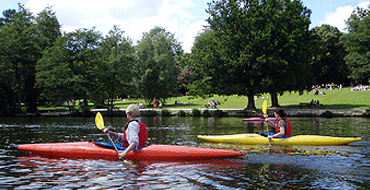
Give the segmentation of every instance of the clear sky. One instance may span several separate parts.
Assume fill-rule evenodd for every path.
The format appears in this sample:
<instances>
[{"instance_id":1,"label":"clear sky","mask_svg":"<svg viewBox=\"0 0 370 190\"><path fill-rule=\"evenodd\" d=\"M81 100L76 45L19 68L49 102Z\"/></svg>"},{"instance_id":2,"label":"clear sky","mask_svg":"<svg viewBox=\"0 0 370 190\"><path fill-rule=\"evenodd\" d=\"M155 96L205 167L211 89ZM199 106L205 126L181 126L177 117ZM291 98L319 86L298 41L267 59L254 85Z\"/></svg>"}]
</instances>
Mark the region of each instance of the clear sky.
<instances>
[{"instance_id":1,"label":"clear sky","mask_svg":"<svg viewBox=\"0 0 370 190\"><path fill-rule=\"evenodd\" d=\"M143 32L148 32L156 26L164 27L168 31L175 34L175 36L182 44L185 51L190 52L195 37L202 29L206 22L208 15L205 11L208 7L206 3L212 0L107 0L103 1L99 0L1 0L0 5L0 12L10 8L14 9L18 8L18 3L24 4L35 15L48 6L52 6L52 10L56 13L59 22L62 26L62 31L70 32L80 28L86 28L90 29L94 27L105 35L116 25L124 31L126 36L132 38L135 42L141 39ZM309 8L312 12L311 21L311 28L324 24L328 24L335 27L344 32L346 26L344 21L348 19L353 10L359 6L365 8L369 8L370 0L303 0L303 4Z\"/></svg>"}]
</instances>

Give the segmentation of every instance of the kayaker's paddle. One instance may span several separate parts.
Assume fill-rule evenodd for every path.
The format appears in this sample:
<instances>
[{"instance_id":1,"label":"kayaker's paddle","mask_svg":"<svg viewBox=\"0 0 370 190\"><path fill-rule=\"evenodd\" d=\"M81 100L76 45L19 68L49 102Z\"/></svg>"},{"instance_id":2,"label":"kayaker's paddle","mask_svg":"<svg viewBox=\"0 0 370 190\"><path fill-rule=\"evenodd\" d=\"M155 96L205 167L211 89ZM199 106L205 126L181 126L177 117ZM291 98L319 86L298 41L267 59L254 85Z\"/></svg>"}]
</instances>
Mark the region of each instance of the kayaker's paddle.
<instances>
[{"instance_id":1,"label":"kayaker's paddle","mask_svg":"<svg viewBox=\"0 0 370 190\"><path fill-rule=\"evenodd\" d=\"M102 116L100 112L97 112L95 119L96 126L101 130L103 130L105 128L104 125L104 121ZM106 133L106 134L111 142L117 153L118 158L119 156L119 152L116 146L108 133ZM126 160L122 159L124 158L119 158L119 159L127 164L128 164L133 167L134 167L134 165Z\"/></svg>"},{"instance_id":2,"label":"kayaker's paddle","mask_svg":"<svg viewBox=\"0 0 370 190\"><path fill-rule=\"evenodd\" d=\"M267 114L267 102L265 99L262 106L262 111L264 115L264 116L267 120L268 115ZM267 127L267 135L269 135L268 122L266 123ZM267 139L269 140L269 146L271 146L271 139Z\"/></svg>"}]
</instances>

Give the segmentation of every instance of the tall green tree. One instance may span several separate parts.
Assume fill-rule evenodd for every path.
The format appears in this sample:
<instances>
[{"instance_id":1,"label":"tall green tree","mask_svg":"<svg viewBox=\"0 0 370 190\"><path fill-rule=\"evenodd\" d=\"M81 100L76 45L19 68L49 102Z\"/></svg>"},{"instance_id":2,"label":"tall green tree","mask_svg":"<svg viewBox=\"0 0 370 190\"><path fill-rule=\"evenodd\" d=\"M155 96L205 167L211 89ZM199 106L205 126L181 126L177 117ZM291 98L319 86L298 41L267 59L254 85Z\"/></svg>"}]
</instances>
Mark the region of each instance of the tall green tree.
<instances>
[{"instance_id":1,"label":"tall green tree","mask_svg":"<svg viewBox=\"0 0 370 190\"><path fill-rule=\"evenodd\" d=\"M62 36L59 36L55 41L53 46L46 48L41 59L38 62L36 66L37 73L36 76L37 86L41 91L41 101L45 101L50 102L55 106L60 104L68 100L75 99L78 97L81 97L79 84L80 78L75 76L69 66L67 58L68 56L66 48L64 47L66 39Z\"/></svg>"},{"instance_id":2,"label":"tall green tree","mask_svg":"<svg viewBox=\"0 0 370 190\"><path fill-rule=\"evenodd\" d=\"M53 46L53 43L56 41L57 37L61 36L61 26L56 16L56 12L53 12L52 7L47 7L39 13L38 14L36 18L37 30L40 35L39 39L39 43L42 49Z\"/></svg>"},{"instance_id":3,"label":"tall green tree","mask_svg":"<svg viewBox=\"0 0 370 190\"><path fill-rule=\"evenodd\" d=\"M39 36L37 32L37 25L35 24L35 20L30 11L19 4L19 10L15 13L10 14L7 20L0 30L0 58L1 68L5 71L3 76L5 79L3 80L9 82L5 87L10 89L5 91L12 91L13 98L5 98L10 102L4 104L11 107L4 108L6 113L10 115L22 112L21 107L23 100L26 104L28 112L35 112L37 109L36 101L37 97L35 90L35 82L34 78L35 74L35 65L42 51L39 46L38 43ZM12 107L16 105L16 108Z\"/></svg>"},{"instance_id":4,"label":"tall green tree","mask_svg":"<svg viewBox=\"0 0 370 190\"><path fill-rule=\"evenodd\" d=\"M196 45L192 51L197 54L198 60L198 74L203 75L200 80L193 83L193 89L201 89L202 93L211 94L228 95L232 94L245 95L248 97L248 102L247 109L255 109L254 96L259 94L268 92L277 97L277 93L282 93L288 90L292 91L297 90L303 91L307 83L305 78L310 75L310 55L309 51L312 44L312 35L309 30L310 18L310 12L300 1L280 0L251 0L247 1L235 0L221 0L210 3L207 11L210 15L208 21L211 30L209 35L215 37L203 37L206 38L198 41L212 44L208 48L206 44ZM206 56L209 60L204 59Z\"/></svg>"},{"instance_id":5,"label":"tall green tree","mask_svg":"<svg viewBox=\"0 0 370 190\"><path fill-rule=\"evenodd\" d=\"M101 34L93 29L79 29L73 32L67 33L62 36L58 37L56 43L45 51L42 58L38 63L37 70L37 80L39 85L44 89L43 93L46 98L52 98L52 100L58 101L74 99L84 99L82 106L88 109L88 104L87 99L92 97L97 87L97 78L98 72L102 72L98 66L101 60L101 56L99 50L102 38ZM57 94L62 92L65 94Z\"/></svg>"},{"instance_id":6,"label":"tall green tree","mask_svg":"<svg viewBox=\"0 0 370 190\"><path fill-rule=\"evenodd\" d=\"M151 103L155 96L160 101L164 103L169 96L177 93L177 77L178 73L177 62L183 52L181 45L170 32L166 32L164 28L156 27L147 33L144 33L142 38L139 42L136 49L137 63L135 68L136 84L141 96L149 103Z\"/></svg>"},{"instance_id":7,"label":"tall green tree","mask_svg":"<svg viewBox=\"0 0 370 190\"><path fill-rule=\"evenodd\" d=\"M349 33L342 36L341 39L348 53L345 57L346 64L347 64L351 71L350 78L359 83L367 83L370 79L370 17L370 10L366 9L358 8L356 12L352 13L351 17L347 20L347 24Z\"/></svg>"},{"instance_id":8,"label":"tall green tree","mask_svg":"<svg viewBox=\"0 0 370 190\"><path fill-rule=\"evenodd\" d=\"M262 86L266 87L266 91L270 93L271 97L271 107L279 107L278 99L278 95L282 95L287 92L296 91L302 94L307 87L311 85L313 81L312 74L312 59L314 55L313 49L317 46L316 43L315 37L309 29L311 11L304 6L301 1L295 0L277 0L275 1L269 0L264 8L268 13L269 16L264 18L268 21L267 30L262 29L268 38L264 39L268 41L264 50L267 58L268 56L267 62L269 66L266 68L268 79L263 79Z\"/></svg>"},{"instance_id":9,"label":"tall green tree","mask_svg":"<svg viewBox=\"0 0 370 190\"><path fill-rule=\"evenodd\" d=\"M108 104L108 110L113 112L114 106L114 101L116 97L129 94L130 85L132 81L133 76L131 71L134 66L135 61L134 56L134 48L132 44L132 40L123 36L124 32L115 25L113 28L102 42L100 49L101 61L97 69L97 73L98 87L93 95L100 96L95 98L104 101L99 103L104 103L105 99L109 99Z\"/></svg>"},{"instance_id":10,"label":"tall green tree","mask_svg":"<svg viewBox=\"0 0 370 190\"><path fill-rule=\"evenodd\" d=\"M222 53L218 47L220 44L218 38L215 33L212 29L206 29L195 38L194 44L192 48L191 58L191 65L195 68L194 75L194 81L188 85L190 95L197 96L204 98L208 96L212 96L213 93L218 93L224 95L233 95L233 87L229 85L223 85L227 83L228 77L224 75L227 65L225 65L222 59ZM218 89L217 92L213 89Z\"/></svg>"},{"instance_id":11,"label":"tall green tree","mask_svg":"<svg viewBox=\"0 0 370 190\"><path fill-rule=\"evenodd\" d=\"M39 91L36 85L36 78L35 80L36 71L35 66L42 55L42 51L53 43L58 35L60 35L60 26L54 14L50 9L46 9L37 16L35 18L30 11L19 4L19 11L7 10L3 12L4 18L1 18L0 36L1 40L0 54L2 73L2 78L4 82L4 95L7 98L0 98L6 101L1 103L4 105L4 110L3 114L10 115L21 112L21 106L24 101L28 112L33 112L37 111L37 102L39 95Z\"/></svg>"},{"instance_id":12,"label":"tall green tree","mask_svg":"<svg viewBox=\"0 0 370 190\"><path fill-rule=\"evenodd\" d=\"M330 26L325 24L319 27L315 27L313 30L320 40L317 49L319 49L319 52L316 57L315 61L313 65L313 69L315 80L317 84L326 84L334 82L338 84L342 83L349 83L348 77L350 73L348 67L345 62L344 58L347 54L343 45L340 40L340 37L344 34L335 27Z\"/></svg>"},{"instance_id":13,"label":"tall green tree","mask_svg":"<svg viewBox=\"0 0 370 190\"><path fill-rule=\"evenodd\" d=\"M13 80L14 75L13 77L14 72L11 68L8 61L7 60L8 55L4 52L3 48L2 43L6 42L6 38L3 35L7 34L3 31L0 31L0 66L0 115L11 115L15 113L17 109L16 102L15 88L12 85L14 81ZM11 17L17 12L13 9L9 9L2 12L3 17L0 18L0 30L2 30L2 27L7 23L11 21Z\"/></svg>"},{"instance_id":14,"label":"tall green tree","mask_svg":"<svg viewBox=\"0 0 370 190\"><path fill-rule=\"evenodd\" d=\"M180 58L178 63L179 71L178 78L178 85L179 91L182 95L186 95L187 94L189 90L187 86L193 82L194 78L194 68L191 63L191 54L189 53L183 53Z\"/></svg>"}]
</instances>

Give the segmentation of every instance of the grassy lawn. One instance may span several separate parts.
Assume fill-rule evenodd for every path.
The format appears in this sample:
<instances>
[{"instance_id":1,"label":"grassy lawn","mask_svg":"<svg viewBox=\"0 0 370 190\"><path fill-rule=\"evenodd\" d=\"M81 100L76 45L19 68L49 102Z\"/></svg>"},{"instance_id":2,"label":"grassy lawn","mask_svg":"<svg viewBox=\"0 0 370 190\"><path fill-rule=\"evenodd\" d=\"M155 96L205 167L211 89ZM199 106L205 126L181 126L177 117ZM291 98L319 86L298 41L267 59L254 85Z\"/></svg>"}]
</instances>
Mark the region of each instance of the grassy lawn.
<instances>
[{"instance_id":1,"label":"grassy lawn","mask_svg":"<svg viewBox=\"0 0 370 190\"><path fill-rule=\"evenodd\" d=\"M312 99L319 100L323 107L315 107L311 109L370 109L370 91L351 91L350 87L342 88L342 91L336 89L330 90L320 89L320 92L324 91L327 95L314 95L314 92L304 93L302 96L295 92L291 93L288 92L279 97L279 104L285 109L300 109L299 103L309 103ZM185 108L183 109L205 108L205 104L207 104L208 100L219 100L222 104L217 108L226 109L244 109L247 105L247 96L217 96L217 95L207 99L198 98L192 99L190 96L174 97L167 99L166 104L162 107L165 109L178 109ZM141 99L131 99L128 101L123 101L117 100L115 103L115 107L123 109L127 108L128 105L139 102L146 104L148 104ZM261 99L255 98L255 104L257 109L261 109L263 101L266 99L269 105L271 105L269 94L264 94ZM47 109L51 111L52 109L57 110L63 109L63 107L50 108L39 107L40 111ZM182 102L182 104L175 105L175 101Z\"/></svg>"},{"instance_id":2,"label":"grassy lawn","mask_svg":"<svg viewBox=\"0 0 370 190\"><path fill-rule=\"evenodd\" d=\"M331 90L320 89L320 92L323 91L327 94L325 95L314 95L314 92L305 93L301 95L295 92L291 93L288 92L283 95L279 97L279 104L286 109L296 109L300 108L299 103L309 103L312 99L319 100L323 107L315 107L311 109L366 109L370 108L370 91L351 91L351 87L346 87L341 91L337 89ZM247 96L224 96L226 97L216 95L208 99L197 98L192 100L191 97L186 96L180 97L174 97L166 100L166 105L162 108L166 109L177 108L205 108L204 105L210 100L219 100L222 104L217 108L230 109L244 109L247 105ZM116 107L122 108L126 108L131 103L143 102L143 100L137 99L132 99L129 101L116 101ZM263 99L259 99L255 98L255 104L258 109L261 109L263 101L266 99L269 105L271 105L269 94L262 95ZM175 105L176 100L185 104L179 105Z\"/></svg>"}]
</instances>

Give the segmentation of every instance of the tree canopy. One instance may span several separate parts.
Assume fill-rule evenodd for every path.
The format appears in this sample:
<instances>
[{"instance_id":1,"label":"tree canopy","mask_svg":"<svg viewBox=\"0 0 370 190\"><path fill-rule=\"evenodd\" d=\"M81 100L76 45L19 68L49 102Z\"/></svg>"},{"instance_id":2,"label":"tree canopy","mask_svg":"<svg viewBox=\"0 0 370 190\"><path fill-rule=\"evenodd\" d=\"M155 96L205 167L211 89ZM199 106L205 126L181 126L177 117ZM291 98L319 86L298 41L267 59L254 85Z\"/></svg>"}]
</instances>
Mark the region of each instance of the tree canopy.
<instances>
[{"instance_id":1,"label":"tree canopy","mask_svg":"<svg viewBox=\"0 0 370 190\"><path fill-rule=\"evenodd\" d=\"M245 1L231 0L227 1L223 0L210 2L207 12L211 15L208 19L209 29L199 36L192 50L197 71L197 76L201 76L193 85L192 89L202 89L204 93L210 94L231 95L229 94L247 95L248 99L247 109L255 109L254 96L263 93L282 93L288 90L298 90L303 91L309 82L308 78L311 73L310 67L311 61L310 49L313 45L312 35L309 29L310 19L310 11L299 1L281 0L257 0Z\"/></svg>"},{"instance_id":2,"label":"tree canopy","mask_svg":"<svg viewBox=\"0 0 370 190\"><path fill-rule=\"evenodd\" d=\"M370 79L370 18L370 10L366 9L358 8L356 12L355 11L347 21L349 33L342 36L341 40L342 40L345 47L349 54L345 56L346 63L349 67L351 72L350 77L352 79L359 83L367 83Z\"/></svg>"},{"instance_id":3,"label":"tree canopy","mask_svg":"<svg viewBox=\"0 0 370 190\"><path fill-rule=\"evenodd\" d=\"M347 54L343 45L340 40L340 39L343 34L335 27L328 25L324 25L314 28L313 30L318 37L318 45L316 48L317 53L315 59L313 66L313 71L316 83L319 84L330 84L334 82L334 81L339 84L342 83L349 83L348 77L350 73L348 68L345 62L344 58Z\"/></svg>"},{"instance_id":4,"label":"tree canopy","mask_svg":"<svg viewBox=\"0 0 370 190\"><path fill-rule=\"evenodd\" d=\"M171 95L177 94L177 77L179 70L177 64L183 51L179 42L175 39L173 34L160 27L156 27L147 33L144 33L136 48L136 52L137 62L136 67L132 70L136 73L135 78L138 91L142 97L150 103L155 98L162 102L163 102Z\"/></svg>"}]
</instances>

